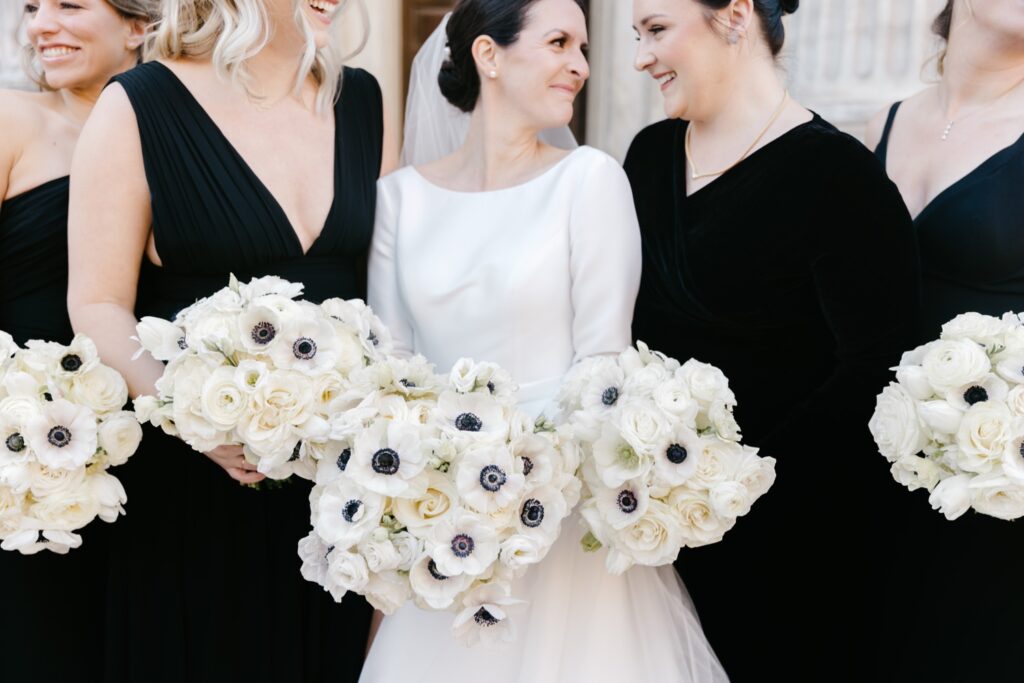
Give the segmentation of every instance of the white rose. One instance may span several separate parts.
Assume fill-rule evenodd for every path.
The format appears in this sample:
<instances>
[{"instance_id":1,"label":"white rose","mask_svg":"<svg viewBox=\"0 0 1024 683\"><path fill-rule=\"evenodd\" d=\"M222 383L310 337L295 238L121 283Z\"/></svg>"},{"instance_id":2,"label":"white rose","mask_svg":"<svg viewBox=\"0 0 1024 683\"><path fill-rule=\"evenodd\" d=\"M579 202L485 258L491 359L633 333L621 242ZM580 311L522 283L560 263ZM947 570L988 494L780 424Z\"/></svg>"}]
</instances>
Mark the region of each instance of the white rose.
<instances>
[{"instance_id":1,"label":"white rose","mask_svg":"<svg viewBox=\"0 0 1024 683\"><path fill-rule=\"evenodd\" d=\"M107 462L110 466L121 466L137 451L142 438L142 430L138 421L133 413L124 411L113 415L107 418L98 426L98 445L105 451Z\"/></svg>"},{"instance_id":2,"label":"white rose","mask_svg":"<svg viewBox=\"0 0 1024 683\"><path fill-rule=\"evenodd\" d=\"M237 382L237 369L230 366L216 368L203 385L200 395L200 404L203 415L216 429L227 431L234 428L246 410L247 402L247 396Z\"/></svg>"},{"instance_id":3,"label":"white rose","mask_svg":"<svg viewBox=\"0 0 1024 683\"><path fill-rule=\"evenodd\" d=\"M637 521L616 533L612 544L615 549L627 555L638 564L655 567L673 563L682 544L682 534L672 509L660 501L651 500L645 514ZM618 567L608 567L610 572Z\"/></svg>"},{"instance_id":4,"label":"white rose","mask_svg":"<svg viewBox=\"0 0 1024 683\"><path fill-rule=\"evenodd\" d=\"M989 472L1012 444L1014 437L1014 418L1004 405L990 402L982 402L974 405L966 412L957 434L957 444L959 448L957 459L958 465L965 471L977 473Z\"/></svg>"},{"instance_id":5,"label":"white rose","mask_svg":"<svg viewBox=\"0 0 1024 683\"><path fill-rule=\"evenodd\" d=\"M987 347L991 347L1001 343L1003 337L1012 327L1001 319L974 312L969 312L960 315L943 325L941 337L944 340L971 340Z\"/></svg>"},{"instance_id":6,"label":"white rose","mask_svg":"<svg viewBox=\"0 0 1024 683\"><path fill-rule=\"evenodd\" d=\"M738 468L745 458L745 452L743 446L734 442L711 437L702 440L703 448L698 457L695 469L689 481L689 485L694 488L708 487L725 480L734 478Z\"/></svg>"},{"instance_id":7,"label":"white rose","mask_svg":"<svg viewBox=\"0 0 1024 683\"><path fill-rule=\"evenodd\" d=\"M672 491L668 502L679 522L682 542L681 544L690 547L698 547L718 542L723 538L724 534L734 526L736 519L719 517L713 510L708 495L702 492L695 491L687 487L682 487Z\"/></svg>"},{"instance_id":8,"label":"white rose","mask_svg":"<svg viewBox=\"0 0 1024 683\"><path fill-rule=\"evenodd\" d=\"M972 494L972 504L978 512L1004 520L1013 520L1024 516L1024 487L1004 476L993 475L977 477L971 482L970 487Z\"/></svg>"},{"instance_id":9,"label":"white rose","mask_svg":"<svg viewBox=\"0 0 1024 683\"><path fill-rule=\"evenodd\" d=\"M358 552L364 557L367 566L371 572L379 572L398 569L401 563L402 558L395 546L387 537L387 531L379 528L371 537L358 545ZM374 538L378 535L378 531L385 538Z\"/></svg>"},{"instance_id":10,"label":"white rose","mask_svg":"<svg viewBox=\"0 0 1024 683\"><path fill-rule=\"evenodd\" d=\"M128 401L128 390L124 378L115 370L105 365L98 365L91 370L74 376L70 383L68 397L71 401L90 408L99 415L120 411Z\"/></svg>"},{"instance_id":11,"label":"white rose","mask_svg":"<svg viewBox=\"0 0 1024 683\"><path fill-rule=\"evenodd\" d=\"M709 491L709 502L715 514L725 518L733 518L745 515L749 512L753 501L750 493L743 484L736 481L726 481L714 485Z\"/></svg>"},{"instance_id":12,"label":"white rose","mask_svg":"<svg viewBox=\"0 0 1024 683\"><path fill-rule=\"evenodd\" d=\"M676 371L676 377L685 382L694 398L701 402L705 408L715 401L721 401L731 404L735 404L735 396L729 388L729 383L727 378L721 370L711 365L690 359Z\"/></svg>"},{"instance_id":13,"label":"white rose","mask_svg":"<svg viewBox=\"0 0 1024 683\"><path fill-rule=\"evenodd\" d=\"M920 451L928 440L921 426L916 409L917 403L904 388L897 384L890 383L877 398L875 411L869 423L869 429L882 455L892 462L906 455L911 455Z\"/></svg>"},{"instance_id":14,"label":"white rose","mask_svg":"<svg viewBox=\"0 0 1024 683\"><path fill-rule=\"evenodd\" d=\"M653 458L655 454L670 433L670 426L668 422L658 410L646 402L631 400L624 404L617 420L621 436L632 446L635 451L643 457Z\"/></svg>"},{"instance_id":15,"label":"white rose","mask_svg":"<svg viewBox=\"0 0 1024 683\"><path fill-rule=\"evenodd\" d=\"M454 483L443 474L434 470L427 470L427 487L423 494L414 498L402 498L393 500L393 512L398 521L415 533L421 535L428 533L430 529L452 513L459 498Z\"/></svg>"},{"instance_id":16,"label":"white rose","mask_svg":"<svg viewBox=\"0 0 1024 683\"><path fill-rule=\"evenodd\" d=\"M397 571L389 571L380 573L371 574L368 582L364 590L364 594L368 602L375 608L387 615L393 614L396 610L409 600L412 594L408 579Z\"/></svg>"},{"instance_id":17,"label":"white rose","mask_svg":"<svg viewBox=\"0 0 1024 683\"><path fill-rule=\"evenodd\" d=\"M333 597L339 601L344 594L350 591L360 592L365 589L369 581L369 572L366 560L359 554L335 548L328 556L328 565L326 575L326 582Z\"/></svg>"},{"instance_id":18,"label":"white rose","mask_svg":"<svg viewBox=\"0 0 1024 683\"><path fill-rule=\"evenodd\" d=\"M948 341L942 340L929 349L923 358L922 367L932 387L941 394L982 379L991 370L991 363L983 348L973 341L967 340L956 340Z\"/></svg>"},{"instance_id":19,"label":"white rose","mask_svg":"<svg viewBox=\"0 0 1024 683\"><path fill-rule=\"evenodd\" d=\"M735 472L735 479L746 487L752 497L752 501L758 499L767 492L775 482L776 476L776 459L771 457L760 457L757 453L757 449L744 447L744 456Z\"/></svg>"},{"instance_id":20,"label":"white rose","mask_svg":"<svg viewBox=\"0 0 1024 683\"><path fill-rule=\"evenodd\" d=\"M936 485L929 498L929 502L934 509L939 511L950 521L957 519L969 509L971 504L971 495L969 487L971 475L957 475L943 480Z\"/></svg>"}]
</instances>

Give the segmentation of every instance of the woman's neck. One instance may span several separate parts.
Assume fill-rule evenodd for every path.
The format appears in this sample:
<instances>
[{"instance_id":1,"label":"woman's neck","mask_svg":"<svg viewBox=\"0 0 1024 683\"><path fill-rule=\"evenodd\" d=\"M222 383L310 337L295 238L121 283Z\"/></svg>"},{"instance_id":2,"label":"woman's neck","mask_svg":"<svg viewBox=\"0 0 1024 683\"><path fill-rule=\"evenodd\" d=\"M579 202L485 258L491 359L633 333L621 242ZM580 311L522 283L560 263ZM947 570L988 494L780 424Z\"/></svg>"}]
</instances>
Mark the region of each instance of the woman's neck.
<instances>
[{"instance_id":1,"label":"woman's neck","mask_svg":"<svg viewBox=\"0 0 1024 683\"><path fill-rule=\"evenodd\" d=\"M254 94L269 103L273 104L295 94L295 81L306 43L296 27L274 26L271 31L272 38L268 42L257 54L247 60L246 66L253 80Z\"/></svg>"},{"instance_id":2,"label":"woman's neck","mask_svg":"<svg viewBox=\"0 0 1024 683\"><path fill-rule=\"evenodd\" d=\"M938 87L938 94L947 118L954 119L964 111L984 106L1008 94L1024 82L1024 41L1012 41L1001 36L990 36L973 21L957 28L950 41L944 63L944 73Z\"/></svg>"},{"instance_id":3,"label":"woman's neck","mask_svg":"<svg viewBox=\"0 0 1024 683\"><path fill-rule=\"evenodd\" d=\"M702 140L717 139L736 139L748 131L756 132L764 126L773 112L777 110L784 96L785 88L773 63L757 60L748 68L735 73L731 80L718 89L718 93L703 101L700 109L689 122L695 132Z\"/></svg>"},{"instance_id":4,"label":"woman's neck","mask_svg":"<svg viewBox=\"0 0 1024 683\"><path fill-rule=\"evenodd\" d=\"M477 179L480 185L479 190L485 190L506 185L535 169L544 147L538 138L538 132L481 103L472 115L466 141L456 154L456 163L467 176Z\"/></svg>"}]
</instances>

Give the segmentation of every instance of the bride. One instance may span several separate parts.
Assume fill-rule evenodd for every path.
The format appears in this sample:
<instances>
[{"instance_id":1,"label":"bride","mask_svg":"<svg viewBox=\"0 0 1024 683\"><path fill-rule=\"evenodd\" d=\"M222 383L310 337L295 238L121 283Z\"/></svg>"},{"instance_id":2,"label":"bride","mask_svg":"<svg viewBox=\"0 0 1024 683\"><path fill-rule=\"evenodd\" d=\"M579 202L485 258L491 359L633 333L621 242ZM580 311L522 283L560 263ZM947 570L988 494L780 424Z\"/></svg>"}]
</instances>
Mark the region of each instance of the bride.
<instances>
[{"instance_id":1,"label":"bride","mask_svg":"<svg viewBox=\"0 0 1024 683\"><path fill-rule=\"evenodd\" d=\"M618 353L631 343L630 325L640 277L640 238L629 184L619 165L606 154L585 146L569 151L544 143L539 132L565 126L572 116L573 103L588 76L585 15L578 0L461 0L448 21L446 58L437 80L446 100L471 116L463 145L452 154L420 166L408 166L381 181L369 275L369 302L391 330L399 352L423 354L443 372L461 357L497 362L519 382L521 407L536 416L550 403L571 364L592 355ZM578 517L572 516L548 556L514 586L513 595L526 603L509 610L519 629L516 641L499 649L461 647L450 634L451 614L424 611L409 603L382 622L360 679L368 683L429 681L486 683L620 680L717 683L728 679L704 636L691 602L673 567L636 567L620 577L606 574L603 555L582 552ZM427 141L408 140L406 144L438 144L436 130Z\"/></svg>"}]
</instances>

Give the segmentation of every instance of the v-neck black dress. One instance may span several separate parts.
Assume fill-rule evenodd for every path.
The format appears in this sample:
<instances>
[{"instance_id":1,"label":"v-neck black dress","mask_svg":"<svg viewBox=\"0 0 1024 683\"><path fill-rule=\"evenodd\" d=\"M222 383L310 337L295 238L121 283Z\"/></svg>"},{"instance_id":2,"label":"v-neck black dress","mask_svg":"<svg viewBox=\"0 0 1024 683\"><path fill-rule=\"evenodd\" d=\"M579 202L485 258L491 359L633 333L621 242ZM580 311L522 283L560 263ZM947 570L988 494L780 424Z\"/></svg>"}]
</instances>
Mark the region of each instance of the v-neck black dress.
<instances>
[{"instance_id":1,"label":"v-neck black dress","mask_svg":"<svg viewBox=\"0 0 1024 683\"><path fill-rule=\"evenodd\" d=\"M371 611L361 597L351 594L338 606L321 588L302 579L296 544L309 530L308 484L300 481L277 490L253 491L234 482L219 466L178 440L148 428L140 452L127 465L128 517L115 527L107 640L108 681L331 681L356 681L362 662ZM323 231L306 255L282 208L178 78L165 66L154 61L113 78L127 93L136 116L152 206L152 229L162 267L144 261L138 292L136 315L169 318L193 301L225 286L232 272L241 280L271 274L304 283L306 300L365 297L365 265L371 238L382 147L382 107L379 86L367 71L345 69L342 94L336 106L335 198Z\"/></svg>"},{"instance_id":2,"label":"v-neck black dress","mask_svg":"<svg viewBox=\"0 0 1024 683\"><path fill-rule=\"evenodd\" d=\"M919 270L910 217L897 190L867 149L817 116L761 148L710 184L687 197L684 141L687 122L668 119L639 133L625 161L641 226L644 265L634 321L634 337L680 360L694 357L724 370L738 399L737 417L746 442L777 459L777 483L718 545L682 551L676 565L695 602L705 632L733 681L862 681L873 649L875 561L884 561L884 516L877 515L877 490L887 487L888 465L875 453L867 427L876 396L908 342L918 301Z\"/></svg>"},{"instance_id":3,"label":"v-neck black dress","mask_svg":"<svg viewBox=\"0 0 1024 683\"><path fill-rule=\"evenodd\" d=\"M1024 562L1024 526L970 512L952 523L930 508L925 493L901 491L900 516L905 520L906 540L892 560L892 608L882 617L893 638L893 665L890 677L878 680L902 681L1011 683L1024 679L1020 655L1024 650L1024 586L1019 577ZM1013 144L999 151L933 199L914 221L921 254L923 277L923 307L917 326L917 344L938 338L942 324L961 313L973 311L998 316L1008 311L1024 311L1024 134ZM894 104L875 154L885 164L891 131L900 103Z\"/></svg>"},{"instance_id":4,"label":"v-neck black dress","mask_svg":"<svg viewBox=\"0 0 1024 683\"><path fill-rule=\"evenodd\" d=\"M83 545L63 556L46 551L29 556L0 550L0 584L4 592L0 633L0 678L6 681L41 681L74 680L86 683L100 680L102 667L108 525L98 520L81 531ZM73 336L66 305L67 285L67 231L69 180L65 175L4 201L0 210L0 330L8 332L20 346L32 338L68 344Z\"/></svg>"}]
</instances>

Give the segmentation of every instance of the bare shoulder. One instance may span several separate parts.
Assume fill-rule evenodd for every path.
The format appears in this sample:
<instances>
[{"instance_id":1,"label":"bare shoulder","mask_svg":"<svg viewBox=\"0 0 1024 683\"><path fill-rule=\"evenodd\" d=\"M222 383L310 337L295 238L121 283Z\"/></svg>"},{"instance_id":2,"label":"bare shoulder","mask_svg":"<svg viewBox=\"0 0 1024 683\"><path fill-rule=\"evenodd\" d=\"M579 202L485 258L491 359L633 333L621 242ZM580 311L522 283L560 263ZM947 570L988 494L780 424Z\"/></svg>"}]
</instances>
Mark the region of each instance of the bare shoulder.
<instances>
[{"instance_id":1,"label":"bare shoulder","mask_svg":"<svg viewBox=\"0 0 1024 683\"><path fill-rule=\"evenodd\" d=\"M53 96L49 93L29 92L17 90L0 89L0 128L13 134L2 138L11 139L34 135L42 129L46 115L52 111L53 105L52 100Z\"/></svg>"}]
</instances>

